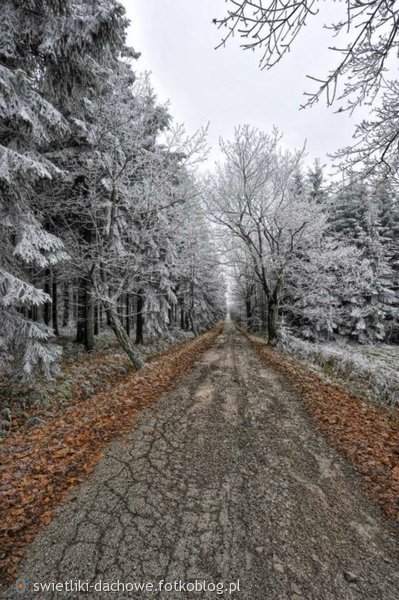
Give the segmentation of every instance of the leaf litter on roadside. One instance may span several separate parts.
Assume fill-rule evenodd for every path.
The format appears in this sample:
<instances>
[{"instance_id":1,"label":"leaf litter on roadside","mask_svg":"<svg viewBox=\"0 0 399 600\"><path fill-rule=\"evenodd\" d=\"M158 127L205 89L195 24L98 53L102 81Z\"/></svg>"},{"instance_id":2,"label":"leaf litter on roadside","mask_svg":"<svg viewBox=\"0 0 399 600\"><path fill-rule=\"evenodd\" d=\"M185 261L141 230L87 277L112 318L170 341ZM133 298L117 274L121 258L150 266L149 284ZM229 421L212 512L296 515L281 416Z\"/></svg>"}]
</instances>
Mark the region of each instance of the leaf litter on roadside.
<instances>
[{"instance_id":1,"label":"leaf litter on roadside","mask_svg":"<svg viewBox=\"0 0 399 600\"><path fill-rule=\"evenodd\" d=\"M399 521L399 409L374 406L364 398L353 393L340 385L326 382L322 376L308 369L305 365L283 355L282 353L243 331L246 336L261 357L268 365L288 378L295 390L299 392L309 412L317 426L326 436L330 444L342 453L357 468L373 497L389 517Z\"/></svg>"},{"instance_id":2,"label":"leaf litter on roadside","mask_svg":"<svg viewBox=\"0 0 399 600\"><path fill-rule=\"evenodd\" d=\"M112 439L129 431L137 412L155 402L191 369L199 355L210 347L221 331L222 324L214 329L163 354L159 359L146 364L143 370L135 374L128 374L124 380L114 385L111 390L102 392L88 399L61 410L43 426L10 435L0 447L0 481L1 510L0 515L0 580L6 583L15 577L27 545L42 526L51 521L55 507L66 498L71 488L82 481L95 467L101 458L103 450Z\"/></svg>"}]
</instances>

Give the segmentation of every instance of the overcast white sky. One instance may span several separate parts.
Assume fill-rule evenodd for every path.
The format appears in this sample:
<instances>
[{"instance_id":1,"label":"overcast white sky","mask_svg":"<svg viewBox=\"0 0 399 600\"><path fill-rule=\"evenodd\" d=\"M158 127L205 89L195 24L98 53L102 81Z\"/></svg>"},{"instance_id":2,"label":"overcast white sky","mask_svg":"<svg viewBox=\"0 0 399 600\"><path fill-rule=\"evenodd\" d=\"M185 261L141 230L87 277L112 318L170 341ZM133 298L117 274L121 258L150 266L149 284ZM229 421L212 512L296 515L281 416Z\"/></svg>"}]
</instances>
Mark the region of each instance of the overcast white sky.
<instances>
[{"instance_id":1,"label":"overcast white sky","mask_svg":"<svg viewBox=\"0 0 399 600\"><path fill-rule=\"evenodd\" d=\"M122 0L131 21L128 43L143 54L136 64L136 70L152 71L152 84L161 102L170 99L170 110L176 121L185 123L190 133L210 122L209 142L212 147L209 166L218 156L218 138L231 136L235 125L248 123L269 132L274 124L284 133L284 146L301 148L306 138L309 160L319 156L324 162L326 154L350 143L354 124L360 117L350 119L346 113L334 114L333 108L327 108L324 101L311 109L299 110L304 91L312 89L312 83L305 75L323 76L339 57L326 48L331 41L330 34L321 26L337 18L338 3L322 4L320 14L309 22L289 54L272 71L261 71L258 66L259 55L239 49L239 38L231 39L226 48L214 49L220 39L221 32L212 24L212 19L225 13L226 5L224 0Z\"/></svg>"}]
</instances>

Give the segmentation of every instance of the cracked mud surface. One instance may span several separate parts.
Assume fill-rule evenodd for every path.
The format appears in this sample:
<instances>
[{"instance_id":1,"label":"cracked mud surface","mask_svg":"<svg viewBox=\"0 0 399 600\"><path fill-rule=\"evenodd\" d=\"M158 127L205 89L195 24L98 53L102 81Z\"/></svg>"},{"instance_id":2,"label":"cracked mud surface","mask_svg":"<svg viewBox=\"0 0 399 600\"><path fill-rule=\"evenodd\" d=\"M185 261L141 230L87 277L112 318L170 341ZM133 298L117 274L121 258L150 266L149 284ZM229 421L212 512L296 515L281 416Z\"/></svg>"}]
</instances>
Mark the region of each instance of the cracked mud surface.
<instances>
[{"instance_id":1,"label":"cracked mud surface","mask_svg":"<svg viewBox=\"0 0 399 600\"><path fill-rule=\"evenodd\" d=\"M91 478L59 510L53 523L42 531L30 548L21 573L28 583L74 580L91 581L134 581L149 582L204 579L210 582L240 580L240 591L233 596L249 600L289 599L336 600L346 599L399 600L399 552L397 541L379 510L367 500L356 475L326 443L310 422L301 402L282 377L265 366L250 347L246 339L227 322L224 332L185 378L155 406L142 412L127 438L113 444ZM116 598L217 598L217 593L140 592L126 593L42 593L20 595L9 589L0 598Z\"/></svg>"}]
</instances>

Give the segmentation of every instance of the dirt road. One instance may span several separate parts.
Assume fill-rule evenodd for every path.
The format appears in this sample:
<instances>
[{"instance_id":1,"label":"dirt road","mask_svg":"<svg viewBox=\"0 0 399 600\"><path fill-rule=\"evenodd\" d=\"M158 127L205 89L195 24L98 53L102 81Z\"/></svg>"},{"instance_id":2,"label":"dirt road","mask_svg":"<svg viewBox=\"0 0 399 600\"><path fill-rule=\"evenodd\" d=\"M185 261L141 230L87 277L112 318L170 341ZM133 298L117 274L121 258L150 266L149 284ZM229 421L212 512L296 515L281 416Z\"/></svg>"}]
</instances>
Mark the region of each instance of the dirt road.
<instances>
[{"instance_id":1,"label":"dirt road","mask_svg":"<svg viewBox=\"0 0 399 600\"><path fill-rule=\"evenodd\" d=\"M28 585L56 582L89 582L89 592L44 592L21 595L9 590L1 597L70 598L152 598L173 599L229 597L229 589L240 588L231 597L253 600L286 599L339 600L344 599L399 600L399 554L397 542L380 512L366 498L357 477L316 432L299 399L281 377L264 366L241 335L228 323L224 332L191 373L155 406L143 412L124 443L114 443L90 480L59 511L53 523L42 532L31 547L21 573ZM99 593L99 585L131 582L154 584L154 591ZM184 591L185 583L194 581L209 588L206 593ZM226 589L224 596L211 588L220 581ZM168 592L170 583L183 591ZM155 591L163 579L162 591Z\"/></svg>"}]
</instances>

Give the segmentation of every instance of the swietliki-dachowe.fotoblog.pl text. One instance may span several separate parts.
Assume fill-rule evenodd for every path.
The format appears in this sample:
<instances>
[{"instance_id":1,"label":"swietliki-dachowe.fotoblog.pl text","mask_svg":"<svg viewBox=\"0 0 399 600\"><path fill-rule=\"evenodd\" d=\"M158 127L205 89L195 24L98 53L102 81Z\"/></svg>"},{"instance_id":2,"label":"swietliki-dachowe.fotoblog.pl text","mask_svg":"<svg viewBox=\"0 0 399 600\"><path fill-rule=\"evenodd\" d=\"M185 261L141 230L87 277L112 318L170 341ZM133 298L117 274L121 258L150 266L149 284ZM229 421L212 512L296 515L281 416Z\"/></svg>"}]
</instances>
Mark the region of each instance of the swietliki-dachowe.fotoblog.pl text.
<instances>
[{"instance_id":1,"label":"swietliki-dachowe.fotoblog.pl text","mask_svg":"<svg viewBox=\"0 0 399 600\"><path fill-rule=\"evenodd\" d=\"M94 583L82 580L72 580L61 582L52 581L50 582L34 582L29 585L25 580L17 580L16 585L17 591L21 593L28 591L39 594L45 592L68 592L85 593L89 592L106 593L132 593L136 592L147 593L171 592L192 593L214 593L218 595L231 595L240 591L240 580L227 582L223 581L208 581L204 579L196 579L191 581L177 580L172 581L160 580L157 582L146 582L128 581L124 582L119 580L111 581L100 580Z\"/></svg>"}]
</instances>

